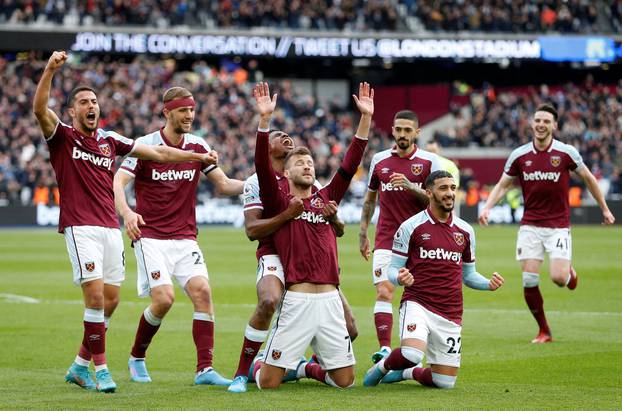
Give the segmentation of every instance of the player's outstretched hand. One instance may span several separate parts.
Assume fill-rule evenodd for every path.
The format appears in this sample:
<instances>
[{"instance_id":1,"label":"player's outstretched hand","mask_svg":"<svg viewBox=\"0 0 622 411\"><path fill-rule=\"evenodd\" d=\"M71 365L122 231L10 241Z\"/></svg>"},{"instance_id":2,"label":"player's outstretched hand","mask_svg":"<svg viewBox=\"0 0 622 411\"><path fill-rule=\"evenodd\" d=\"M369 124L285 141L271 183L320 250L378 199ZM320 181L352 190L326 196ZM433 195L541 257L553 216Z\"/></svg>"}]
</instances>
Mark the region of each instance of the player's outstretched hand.
<instances>
[{"instance_id":1,"label":"player's outstretched hand","mask_svg":"<svg viewBox=\"0 0 622 411\"><path fill-rule=\"evenodd\" d=\"M124 220L124 223L128 237L133 241L135 241L139 239L141 235L141 231L139 227L140 226L145 224L142 216L132 211L130 211L123 216Z\"/></svg>"},{"instance_id":2,"label":"player's outstretched hand","mask_svg":"<svg viewBox=\"0 0 622 411\"><path fill-rule=\"evenodd\" d=\"M362 115L373 115L374 109L374 91L371 87L369 83L365 82L359 84L359 91L358 95L353 95L354 100L358 108Z\"/></svg>"},{"instance_id":3,"label":"player's outstretched hand","mask_svg":"<svg viewBox=\"0 0 622 411\"><path fill-rule=\"evenodd\" d=\"M326 204L322 210L322 213L326 220L331 222L335 220L337 217L338 205L335 201L331 200Z\"/></svg>"},{"instance_id":4,"label":"player's outstretched hand","mask_svg":"<svg viewBox=\"0 0 622 411\"><path fill-rule=\"evenodd\" d=\"M606 225L611 225L615 223L615 218L612 213L608 210L609 211L603 212L604 221L603 224Z\"/></svg>"},{"instance_id":5,"label":"player's outstretched hand","mask_svg":"<svg viewBox=\"0 0 622 411\"><path fill-rule=\"evenodd\" d=\"M210 152L204 154L203 157L202 161L204 164L211 165L218 165L218 154L215 150L211 150Z\"/></svg>"},{"instance_id":6,"label":"player's outstretched hand","mask_svg":"<svg viewBox=\"0 0 622 411\"><path fill-rule=\"evenodd\" d=\"M359 236L359 244L360 252L364 259L368 261L369 258L371 254L370 247L370 243L369 238L368 238L366 233L360 233Z\"/></svg>"},{"instance_id":7,"label":"player's outstretched hand","mask_svg":"<svg viewBox=\"0 0 622 411\"><path fill-rule=\"evenodd\" d=\"M67 52L63 51L54 51L50 58L49 59L45 69L55 71L59 68L65 63L68 58Z\"/></svg>"},{"instance_id":8,"label":"player's outstretched hand","mask_svg":"<svg viewBox=\"0 0 622 411\"><path fill-rule=\"evenodd\" d=\"M271 98L269 87L267 82L261 82L256 84L253 90L253 95L256 101L256 109L258 113L263 117L264 116L268 117L271 116L275 109L277 100L277 94L274 94Z\"/></svg>"},{"instance_id":9,"label":"player's outstretched hand","mask_svg":"<svg viewBox=\"0 0 622 411\"><path fill-rule=\"evenodd\" d=\"M495 272L494 272L489 282L489 287L490 291L494 291L501 287L504 283L504 279L499 273Z\"/></svg>"},{"instance_id":10,"label":"player's outstretched hand","mask_svg":"<svg viewBox=\"0 0 622 411\"><path fill-rule=\"evenodd\" d=\"M483 226L488 226L489 210L485 208L481 210L479 217L479 224Z\"/></svg>"},{"instance_id":11,"label":"player's outstretched hand","mask_svg":"<svg viewBox=\"0 0 622 411\"><path fill-rule=\"evenodd\" d=\"M292 197L290 200L289 204L286 211L287 211L290 218L291 219L293 219L299 216L304 210L304 204L302 199L298 197Z\"/></svg>"},{"instance_id":12,"label":"player's outstretched hand","mask_svg":"<svg viewBox=\"0 0 622 411\"><path fill-rule=\"evenodd\" d=\"M403 267L399 270L397 277L397 279L398 283L406 287L411 286L414 282L414 278L413 276L407 268Z\"/></svg>"}]
</instances>

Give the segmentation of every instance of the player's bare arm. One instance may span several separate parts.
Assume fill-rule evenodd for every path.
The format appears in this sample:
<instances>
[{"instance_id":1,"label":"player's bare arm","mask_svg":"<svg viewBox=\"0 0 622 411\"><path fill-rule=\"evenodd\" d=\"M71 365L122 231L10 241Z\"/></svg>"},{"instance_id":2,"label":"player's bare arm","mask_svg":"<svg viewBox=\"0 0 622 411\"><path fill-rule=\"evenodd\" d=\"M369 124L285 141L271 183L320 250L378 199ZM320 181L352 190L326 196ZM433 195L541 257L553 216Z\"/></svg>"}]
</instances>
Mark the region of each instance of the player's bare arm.
<instances>
[{"instance_id":1,"label":"player's bare arm","mask_svg":"<svg viewBox=\"0 0 622 411\"><path fill-rule=\"evenodd\" d=\"M377 192L368 190L365 196L362 208L360 224L359 241L359 247L361 255L367 260L371 254L370 243L368 236L368 229L370 222L375 210L377 198Z\"/></svg>"},{"instance_id":2,"label":"player's bare arm","mask_svg":"<svg viewBox=\"0 0 622 411\"><path fill-rule=\"evenodd\" d=\"M135 178L130 175L122 171L117 171L114 178L113 185L115 200L115 206L119 215L123 218L127 235L133 242L139 239L141 235L140 225L145 225L143 218L140 214L134 212L128 205L125 193L125 187Z\"/></svg>"},{"instance_id":3,"label":"player's bare arm","mask_svg":"<svg viewBox=\"0 0 622 411\"><path fill-rule=\"evenodd\" d=\"M136 143L135 147L130 156L141 159L155 161L163 163L178 163L190 161L195 161L202 162L207 165L217 165L218 161L218 154L213 150L208 153L196 153L165 146L154 146L138 143Z\"/></svg>"},{"instance_id":4,"label":"player's bare arm","mask_svg":"<svg viewBox=\"0 0 622 411\"><path fill-rule=\"evenodd\" d=\"M479 218L479 223L484 226L488 225L488 221L490 209L501 200L512 186L513 184L514 178L504 173L500 179L491 192L481 212Z\"/></svg>"},{"instance_id":5,"label":"player's bare arm","mask_svg":"<svg viewBox=\"0 0 622 411\"><path fill-rule=\"evenodd\" d=\"M334 227L335 233L337 237L342 237L345 232L345 223L339 219L337 214L338 210L338 205L335 201L331 201L323 207L322 213L326 220Z\"/></svg>"},{"instance_id":6,"label":"player's bare arm","mask_svg":"<svg viewBox=\"0 0 622 411\"><path fill-rule=\"evenodd\" d=\"M48 105L52 79L57 70L66 62L68 56L65 51L55 51L49 59L41 78L37 86L33 102L33 111L44 135L47 139L53 133L60 120L55 112L48 108Z\"/></svg>"},{"instance_id":7,"label":"player's bare arm","mask_svg":"<svg viewBox=\"0 0 622 411\"><path fill-rule=\"evenodd\" d=\"M233 196L242 194L244 186L244 182L240 180L234 179L229 178L220 168L216 168L207 174L207 178L215 186L217 194L223 196Z\"/></svg>"},{"instance_id":8,"label":"player's bare arm","mask_svg":"<svg viewBox=\"0 0 622 411\"><path fill-rule=\"evenodd\" d=\"M394 187L401 188L408 191L414 195L421 204L426 205L429 203L429 198L428 198L424 189L418 187L407 178L404 174L400 173L393 173L390 177L390 182Z\"/></svg>"},{"instance_id":9,"label":"player's bare arm","mask_svg":"<svg viewBox=\"0 0 622 411\"><path fill-rule=\"evenodd\" d=\"M262 211L258 209L249 210L244 212L245 224L245 231L248 238L252 241L269 236L275 232L284 225L284 224L300 215L305 208L301 199L297 197L293 197L285 210L273 217L269 218L262 218Z\"/></svg>"},{"instance_id":10,"label":"player's bare arm","mask_svg":"<svg viewBox=\"0 0 622 411\"><path fill-rule=\"evenodd\" d=\"M602 224L610 225L615 223L615 218L609 209L602 193L594 176L586 166L582 166L577 172L596 201L601 209L604 219Z\"/></svg>"}]
</instances>

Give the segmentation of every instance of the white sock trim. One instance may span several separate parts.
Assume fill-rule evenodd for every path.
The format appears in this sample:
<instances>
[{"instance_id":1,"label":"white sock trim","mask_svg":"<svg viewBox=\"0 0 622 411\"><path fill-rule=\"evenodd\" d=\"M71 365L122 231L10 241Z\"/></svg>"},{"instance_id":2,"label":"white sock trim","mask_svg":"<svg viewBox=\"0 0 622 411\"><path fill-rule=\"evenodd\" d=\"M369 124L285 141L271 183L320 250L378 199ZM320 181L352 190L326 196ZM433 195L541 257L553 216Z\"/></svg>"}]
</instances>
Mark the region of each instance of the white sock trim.
<instances>
[{"instance_id":1,"label":"white sock trim","mask_svg":"<svg viewBox=\"0 0 622 411\"><path fill-rule=\"evenodd\" d=\"M112 317L106 316L104 318L105 328L107 329L109 327L110 319Z\"/></svg>"},{"instance_id":2,"label":"white sock trim","mask_svg":"<svg viewBox=\"0 0 622 411\"><path fill-rule=\"evenodd\" d=\"M95 368L95 372L97 372L104 369L108 369L107 364L103 364L99 365L96 365Z\"/></svg>"},{"instance_id":3,"label":"white sock trim","mask_svg":"<svg viewBox=\"0 0 622 411\"><path fill-rule=\"evenodd\" d=\"M146 321L151 325L155 327L161 325L162 319L154 315L149 305L144 311L143 314Z\"/></svg>"},{"instance_id":4,"label":"white sock trim","mask_svg":"<svg viewBox=\"0 0 622 411\"><path fill-rule=\"evenodd\" d=\"M378 368L381 372L385 374L389 372L388 371L384 366L386 358L386 357L382 359L377 363Z\"/></svg>"},{"instance_id":5,"label":"white sock trim","mask_svg":"<svg viewBox=\"0 0 622 411\"><path fill-rule=\"evenodd\" d=\"M374 308L374 314L379 313L384 313L393 314L393 308L391 303L389 302L380 301L376 301Z\"/></svg>"},{"instance_id":6,"label":"white sock trim","mask_svg":"<svg viewBox=\"0 0 622 411\"><path fill-rule=\"evenodd\" d=\"M539 275L538 273L526 272L522 272L522 277L523 287L526 288L530 288L537 287L539 284Z\"/></svg>"},{"instance_id":7,"label":"white sock trim","mask_svg":"<svg viewBox=\"0 0 622 411\"><path fill-rule=\"evenodd\" d=\"M407 346L402 346L401 349L402 356L411 362L415 365L419 364L422 360L424 356L424 352L416 348Z\"/></svg>"},{"instance_id":8,"label":"white sock trim","mask_svg":"<svg viewBox=\"0 0 622 411\"><path fill-rule=\"evenodd\" d=\"M76 357L74 361L77 364L81 366L89 367L90 363L91 362L83 358L78 355L76 355Z\"/></svg>"},{"instance_id":9,"label":"white sock trim","mask_svg":"<svg viewBox=\"0 0 622 411\"><path fill-rule=\"evenodd\" d=\"M456 382L457 378L456 376L450 376L442 374L440 374L432 372L432 379L436 387L444 389L450 389L454 387Z\"/></svg>"},{"instance_id":10,"label":"white sock trim","mask_svg":"<svg viewBox=\"0 0 622 411\"><path fill-rule=\"evenodd\" d=\"M206 313L200 312L193 312L193 320L208 321L214 322L214 316L215 315Z\"/></svg>"},{"instance_id":11,"label":"white sock trim","mask_svg":"<svg viewBox=\"0 0 622 411\"><path fill-rule=\"evenodd\" d=\"M261 367L255 374L254 376L256 384L259 390L261 390L262 389L260 385L260 381Z\"/></svg>"},{"instance_id":12,"label":"white sock trim","mask_svg":"<svg viewBox=\"0 0 622 411\"><path fill-rule=\"evenodd\" d=\"M248 340L262 343L266 341L268 334L269 330L259 330L254 328L249 324L247 324L245 331L245 336Z\"/></svg>"},{"instance_id":13,"label":"white sock trim","mask_svg":"<svg viewBox=\"0 0 622 411\"><path fill-rule=\"evenodd\" d=\"M84 313L84 321L96 323L104 323L104 310L102 309L95 309L85 308Z\"/></svg>"},{"instance_id":14,"label":"white sock trim","mask_svg":"<svg viewBox=\"0 0 622 411\"><path fill-rule=\"evenodd\" d=\"M334 382L328 373L325 376L325 383L330 386L337 388L342 388Z\"/></svg>"}]
</instances>

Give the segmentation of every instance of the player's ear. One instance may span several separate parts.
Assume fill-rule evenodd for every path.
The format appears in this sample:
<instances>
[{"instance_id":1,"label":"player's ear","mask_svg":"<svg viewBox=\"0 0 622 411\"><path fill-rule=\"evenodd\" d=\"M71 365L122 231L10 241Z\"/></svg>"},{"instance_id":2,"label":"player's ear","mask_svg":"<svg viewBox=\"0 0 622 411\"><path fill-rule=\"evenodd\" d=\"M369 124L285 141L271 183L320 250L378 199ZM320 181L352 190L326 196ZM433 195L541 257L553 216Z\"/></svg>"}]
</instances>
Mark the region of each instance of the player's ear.
<instances>
[{"instance_id":1,"label":"player's ear","mask_svg":"<svg viewBox=\"0 0 622 411\"><path fill-rule=\"evenodd\" d=\"M288 178L290 175L289 170L287 169L285 169L283 173L284 177Z\"/></svg>"},{"instance_id":2,"label":"player's ear","mask_svg":"<svg viewBox=\"0 0 622 411\"><path fill-rule=\"evenodd\" d=\"M74 118L75 116L75 109L73 107L69 107L68 110L68 112L71 118Z\"/></svg>"}]
</instances>

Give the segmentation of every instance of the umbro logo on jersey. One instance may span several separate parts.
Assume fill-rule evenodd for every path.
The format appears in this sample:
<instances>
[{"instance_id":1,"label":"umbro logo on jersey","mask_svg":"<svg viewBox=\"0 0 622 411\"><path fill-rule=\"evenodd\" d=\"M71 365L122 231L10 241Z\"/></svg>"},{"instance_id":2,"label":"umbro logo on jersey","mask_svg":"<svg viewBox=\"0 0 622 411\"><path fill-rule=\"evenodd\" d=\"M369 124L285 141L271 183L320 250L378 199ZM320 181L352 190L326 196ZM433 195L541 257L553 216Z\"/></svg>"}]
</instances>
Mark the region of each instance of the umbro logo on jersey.
<instances>
[{"instance_id":1,"label":"umbro logo on jersey","mask_svg":"<svg viewBox=\"0 0 622 411\"><path fill-rule=\"evenodd\" d=\"M527 167L530 167L532 164L532 160L528 160L525 162L525 166Z\"/></svg>"},{"instance_id":2,"label":"umbro logo on jersey","mask_svg":"<svg viewBox=\"0 0 622 411\"><path fill-rule=\"evenodd\" d=\"M384 174L388 173L390 170L389 168L385 167L381 169L381 173Z\"/></svg>"},{"instance_id":3,"label":"umbro logo on jersey","mask_svg":"<svg viewBox=\"0 0 622 411\"><path fill-rule=\"evenodd\" d=\"M559 178L560 178L561 174L560 172L550 172L537 171L529 173L523 172L523 181L549 181L558 182Z\"/></svg>"},{"instance_id":4,"label":"umbro logo on jersey","mask_svg":"<svg viewBox=\"0 0 622 411\"><path fill-rule=\"evenodd\" d=\"M84 152L76 147L73 147L72 154L72 159L80 159L85 161L89 161L97 166L101 166L111 170L112 165L114 161L112 158L101 157L90 153Z\"/></svg>"},{"instance_id":5,"label":"umbro logo on jersey","mask_svg":"<svg viewBox=\"0 0 622 411\"><path fill-rule=\"evenodd\" d=\"M431 237L432 236L428 233L423 233L421 236L422 240L429 240Z\"/></svg>"},{"instance_id":6,"label":"umbro logo on jersey","mask_svg":"<svg viewBox=\"0 0 622 411\"><path fill-rule=\"evenodd\" d=\"M159 172L153 168L152 173L152 179L155 181L164 181L187 180L192 181L195 175L196 170L170 170L162 172Z\"/></svg>"}]
</instances>

